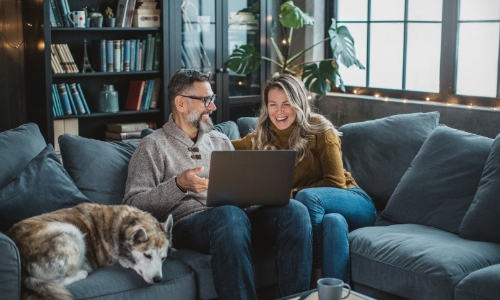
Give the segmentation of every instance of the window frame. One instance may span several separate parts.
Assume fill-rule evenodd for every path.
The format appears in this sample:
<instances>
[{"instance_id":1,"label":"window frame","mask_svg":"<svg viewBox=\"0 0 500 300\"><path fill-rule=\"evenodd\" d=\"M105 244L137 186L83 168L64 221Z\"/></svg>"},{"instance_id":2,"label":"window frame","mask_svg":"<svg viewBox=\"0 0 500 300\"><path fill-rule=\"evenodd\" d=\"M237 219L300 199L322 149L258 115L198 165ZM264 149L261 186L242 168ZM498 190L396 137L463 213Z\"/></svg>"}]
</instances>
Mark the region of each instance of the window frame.
<instances>
[{"instance_id":1,"label":"window frame","mask_svg":"<svg viewBox=\"0 0 500 300\"><path fill-rule=\"evenodd\" d=\"M402 83L402 89L388 89L357 86L345 86L346 93L364 95L402 99L428 101L441 102L449 104L457 104L500 108L500 44L499 46L497 74L497 92L496 97L491 97L460 95L456 94L458 48L458 31L459 23L500 22L497 20L463 21L458 21L459 11L459 1L455 0L443 0L441 27L441 59L439 81L439 93L404 90L406 83L406 68L408 23L437 23L434 21L408 21L408 0L405 0L405 21L382 21L385 23L396 22L404 24L404 33ZM367 35L366 82L369 86L370 46L370 24L375 23L381 23L381 21L370 21L370 17L371 0L368 0ZM338 0L330 0L325 2L325 20L337 19ZM332 58L333 54L328 43L325 43L325 54L328 58ZM327 38L330 22L325 22L325 31ZM359 21L338 21L344 24L355 23L359 23Z\"/></svg>"}]
</instances>

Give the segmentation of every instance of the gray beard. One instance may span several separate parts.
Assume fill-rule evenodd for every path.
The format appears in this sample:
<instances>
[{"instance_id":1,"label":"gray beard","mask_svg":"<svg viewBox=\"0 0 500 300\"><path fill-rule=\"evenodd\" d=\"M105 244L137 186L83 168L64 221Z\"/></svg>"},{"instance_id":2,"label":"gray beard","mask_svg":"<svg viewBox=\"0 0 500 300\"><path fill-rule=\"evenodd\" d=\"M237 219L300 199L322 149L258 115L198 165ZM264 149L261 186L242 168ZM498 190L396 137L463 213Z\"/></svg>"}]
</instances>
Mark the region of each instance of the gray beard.
<instances>
[{"instance_id":1,"label":"gray beard","mask_svg":"<svg viewBox=\"0 0 500 300\"><path fill-rule=\"evenodd\" d=\"M193 125L197 130L202 132L205 133L212 131L213 127L213 123L210 117L206 119L208 120L204 121L203 120L202 114L198 115L197 113L193 111L187 116L187 122Z\"/></svg>"}]
</instances>

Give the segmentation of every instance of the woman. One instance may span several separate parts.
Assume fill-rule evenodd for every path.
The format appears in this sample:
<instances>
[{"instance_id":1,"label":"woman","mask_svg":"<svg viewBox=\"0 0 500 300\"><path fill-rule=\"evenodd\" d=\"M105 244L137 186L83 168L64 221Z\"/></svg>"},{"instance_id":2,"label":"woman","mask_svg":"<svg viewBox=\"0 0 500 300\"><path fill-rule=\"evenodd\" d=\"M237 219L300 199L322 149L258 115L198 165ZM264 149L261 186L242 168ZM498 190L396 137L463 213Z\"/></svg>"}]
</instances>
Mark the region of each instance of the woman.
<instances>
[{"instance_id":1,"label":"woman","mask_svg":"<svg viewBox=\"0 0 500 300\"><path fill-rule=\"evenodd\" d=\"M313 264L312 285L316 285L316 279L323 277L335 277L349 283L349 265L348 232L361 227L373 225L376 217L375 207L370 197L357 186L350 173L344 170L342 160L339 133L327 119L311 110L306 91L301 81L291 75L283 74L268 80L263 92L263 102L255 131L239 140L232 141L235 150L258 149L262 150L293 149L297 151L296 165L292 188L291 197L301 202L308 208L313 230Z\"/></svg>"}]
</instances>

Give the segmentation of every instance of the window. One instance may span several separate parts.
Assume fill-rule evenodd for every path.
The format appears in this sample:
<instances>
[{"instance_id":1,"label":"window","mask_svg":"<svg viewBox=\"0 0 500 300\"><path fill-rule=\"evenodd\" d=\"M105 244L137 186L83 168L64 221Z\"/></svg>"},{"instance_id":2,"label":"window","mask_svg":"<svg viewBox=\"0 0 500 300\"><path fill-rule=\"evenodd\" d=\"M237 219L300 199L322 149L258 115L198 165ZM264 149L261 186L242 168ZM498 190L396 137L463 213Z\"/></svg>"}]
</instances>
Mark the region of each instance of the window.
<instances>
[{"instance_id":1,"label":"window","mask_svg":"<svg viewBox=\"0 0 500 300\"><path fill-rule=\"evenodd\" d=\"M499 94L500 86L500 0L332 0L328 17L336 18L338 26L345 25L349 30L355 41L356 56L367 69L347 68L341 64L339 71L349 92L355 90L365 94L378 94L390 97L428 100L495 107L500 106Z\"/></svg>"}]
</instances>

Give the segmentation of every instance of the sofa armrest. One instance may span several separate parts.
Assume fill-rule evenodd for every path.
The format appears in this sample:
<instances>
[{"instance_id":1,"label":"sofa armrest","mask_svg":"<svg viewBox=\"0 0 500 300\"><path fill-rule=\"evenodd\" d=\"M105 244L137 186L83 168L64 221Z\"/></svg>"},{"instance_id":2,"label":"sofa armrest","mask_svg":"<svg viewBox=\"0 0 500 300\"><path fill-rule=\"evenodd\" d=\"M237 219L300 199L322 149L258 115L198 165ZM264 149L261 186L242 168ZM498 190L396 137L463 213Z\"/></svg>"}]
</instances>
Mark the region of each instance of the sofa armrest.
<instances>
[{"instance_id":1,"label":"sofa armrest","mask_svg":"<svg viewBox=\"0 0 500 300\"><path fill-rule=\"evenodd\" d=\"M19 252L14 242L8 237L1 232L0 233L0 257L2 261L0 264L0 294L2 299L21 299L21 268Z\"/></svg>"}]
</instances>

